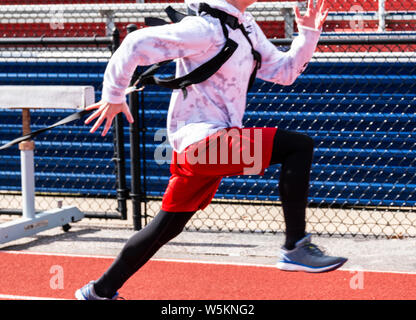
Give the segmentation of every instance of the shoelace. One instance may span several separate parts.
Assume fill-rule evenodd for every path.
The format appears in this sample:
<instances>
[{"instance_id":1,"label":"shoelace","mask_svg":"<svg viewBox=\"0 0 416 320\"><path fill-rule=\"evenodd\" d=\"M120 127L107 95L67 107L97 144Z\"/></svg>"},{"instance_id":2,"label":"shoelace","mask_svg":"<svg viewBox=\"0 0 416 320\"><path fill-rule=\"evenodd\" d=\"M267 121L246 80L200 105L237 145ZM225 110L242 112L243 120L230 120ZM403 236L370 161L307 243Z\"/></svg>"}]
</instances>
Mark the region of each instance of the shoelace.
<instances>
[{"instance_id":1,"label":"shoelace","mask_svg":"<svg viewBox=\"0 0 416 320\"><path fill-rule=\"evenodd\" d=\"M322 250L316 245L312 243L306 243L303 247L313 255L316 256L322 256L324 255L324 251Z\"/></svg>"}]
</instances>

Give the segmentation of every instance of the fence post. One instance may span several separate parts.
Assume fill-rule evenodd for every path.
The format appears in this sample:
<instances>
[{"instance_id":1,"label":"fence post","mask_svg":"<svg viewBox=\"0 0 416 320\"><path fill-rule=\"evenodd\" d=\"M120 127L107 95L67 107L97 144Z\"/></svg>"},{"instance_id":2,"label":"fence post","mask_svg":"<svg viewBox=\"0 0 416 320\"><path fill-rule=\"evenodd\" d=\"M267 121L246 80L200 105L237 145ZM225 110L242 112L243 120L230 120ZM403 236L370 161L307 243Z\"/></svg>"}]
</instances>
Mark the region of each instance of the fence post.
<instances>
[{"instance_id":1,"label":"fence post","mask_svg":"<svg viewBox=\"0 0 416 320\"><path fill-rule=\"evenodd\" d=\"M113 126L114 154L113 161L115 162L115 166L117 179L117 200L118 204L117 211L121 214L121 218L126 221L127 217L127 198L128 192L126 184L125 156L124 139L123 120L123 116L120 114L118 114L113 121ZM114 28L112 34L113 41L111 47L112 54L116 51L120 44L120 36L118 28Z\"/></svg>"},{"instance_id":2,"label":"fence post","mask_svg":"<svg viewBox=\"0 0 416 320\"><path fill-rule=\"evenodd\" d=\"M293 13L293 9L284 8L283 7L282 12L284 19L284 29L285 37L286 39L290 39L293 38L294 26L295 17Z\"/></svg>"},{"instance_id":3,"label":"fence post","mask_svg":"<svg viewBox=\"0 0 416 320\"><path fill-rule=\"evenodd\" d=\"M385 32L386 30L386 20L385 22L386 17L385 4L385 0L379 0L378 16L379 24L378 28L378 32Z\"/></svg>"},{"instance_id":4,"label":"fence post","mask_svg":"<svg viewBox=\"0 0 416 320\"><path fill-rule=\"evenodd\" d=\"M147 191L146 180L147 176L146 167L146 134L147 128L145 122L145 108L144 95L144 91L142 90L139 97L139 108L141 112L141 143L142 147L141 151L143 163L142 164L142 172L143 176L142 187L142 195L141 200L144 204L142 218L143 216L145 225L148 223L147 206Z\"/></svg>"},{"instance_id":5,"label":"fence post","mask_svg":"<svg viewBox=\"0 0 416 320\"><path fill-rule=\"evenodd\" d=\"M131 174L131 189L130 196L132 203L133 217L133 226L136 231L142 229L141 217L142 219L142 210L141 205L142 201L141 182L141 161L140 152L141 154L140 145L140 133L139 102L139 97L137 92L133 92L129 94L129 100L130 110L134 119L134 123L130 124L130 144ZM138 29L135 24L129 24L127 27L127 32L130 33ZM131 80L131 85L134 83L137 76L137 71Z\"/></svg>"},{"instance_id":6,"label":"fence post","mask_svg":"<svg viewBox=\"0 0 416 320\"><path fill-rule=\"evenodd\" d=\"M113 30L117 27L115 27L114 16L114 11L110 10L100 10L101 17L102 16L106 18L106 34L107 36L112 34Z\"/></svg>"}]
</instances>

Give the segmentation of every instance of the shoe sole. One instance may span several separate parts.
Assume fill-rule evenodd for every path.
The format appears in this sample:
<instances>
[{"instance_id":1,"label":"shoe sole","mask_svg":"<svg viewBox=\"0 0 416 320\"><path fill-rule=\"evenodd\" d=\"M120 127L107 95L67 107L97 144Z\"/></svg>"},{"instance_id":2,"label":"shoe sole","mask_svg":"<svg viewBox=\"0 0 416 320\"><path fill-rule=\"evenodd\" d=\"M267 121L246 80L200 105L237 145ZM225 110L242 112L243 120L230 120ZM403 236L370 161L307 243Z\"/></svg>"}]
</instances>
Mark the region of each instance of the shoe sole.
<instances>
[{"instance_id":1,"label":"shoe sole","mask_svg":"<svg viewBox=\"0 0 416 320\"><path fill-rule=\"evenodd\" d=\"M316 267L310 267L302 265L292 263L288 262L279 261L276 265L277 268L283 271L291 271L296 272L296 271L312 273L320 273L327 272L335 270L339 268L346 263L347 259L336 264L318 268Z\"/></svg>"},{"instance_id":2,"label":"shoe sole","mask_svg":"<svg viewBox=\"0 0 416 320\"><path fill-rule=\"evenodd\" d=\"M79 290L76 290L75 294L75 298L78 300L90 300L86 298L82 293L81 289L77 289ZM102 298L98 299L92 299L95 300L118 300L116 299L107 299ZM125 299L118 296L118 293L116 294L118 299L125 300Z\"/></svg>"},{"instance_id":3,"label":"shoe sole","mask_svg":"<svg viewBox=\"0 0 416 320\"><path fill-rule=\"evenodd\" d=\"M75 294L75 298L78 300L87 300L82 294L80 289L76 290Z\"/></svg>"}]
</instances>

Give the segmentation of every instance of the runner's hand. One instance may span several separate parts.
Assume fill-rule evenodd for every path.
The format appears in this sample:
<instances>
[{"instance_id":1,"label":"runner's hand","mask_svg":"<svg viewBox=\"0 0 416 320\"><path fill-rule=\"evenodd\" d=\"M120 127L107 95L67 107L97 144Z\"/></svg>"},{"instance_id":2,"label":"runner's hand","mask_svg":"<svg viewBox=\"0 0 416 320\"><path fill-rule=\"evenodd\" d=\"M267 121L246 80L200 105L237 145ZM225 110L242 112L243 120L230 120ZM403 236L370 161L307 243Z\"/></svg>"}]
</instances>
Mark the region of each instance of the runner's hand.
<instances>
[{"instance_id":1,"label":"runner's hand","mask_svg":"<svg viewBox=\"0 0 416 320\"><path fill-rule=\"evenodd\" d=\"M94 119L98 118L92 127L90 131L92 133L96 131L102 124L106 120L104 128L102 132L102 136L105 136L111 127L113 120L118 113L123 112L127 119L129 123L133 123L134 121L133 117L131 113L129 107L126 102L118 104L114 104L103 101L97 103L87 107L86 110L91 110L98 109L85 120L85 124L89 124Z\"/></svg>"},{"instance_id":2,"label":"runner's hand","mask_svg":"<svg viewBox=\"0 0 416 320\"><path fill-rule=\"evenodd\" d=\"M308 0L308 7L307 12L302 17L298 6L296 4L294 7L296 22L298 25L307 27L319 30L322 28L325 21L327 17L329 10L327 7L325 0L318 0L315 8L314 4L314 0Z\"/></svg>"}]
</instances>

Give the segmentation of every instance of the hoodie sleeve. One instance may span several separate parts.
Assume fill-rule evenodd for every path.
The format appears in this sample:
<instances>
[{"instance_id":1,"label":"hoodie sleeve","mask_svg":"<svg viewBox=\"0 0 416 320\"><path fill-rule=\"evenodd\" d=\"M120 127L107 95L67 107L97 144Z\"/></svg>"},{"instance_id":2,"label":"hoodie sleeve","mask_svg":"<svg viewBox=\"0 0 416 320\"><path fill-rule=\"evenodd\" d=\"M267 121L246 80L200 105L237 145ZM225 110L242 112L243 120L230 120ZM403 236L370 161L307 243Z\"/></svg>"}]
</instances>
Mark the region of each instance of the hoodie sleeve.
<instances>
[{"instance_id":1,"label":"hoodie sleeve","mask_svg":"<svg viewBox=\"0 0 416 320\"><path fill-rule=\"evenodd\" d=\"M191 56L205 53L213 43L213 37L212 26L204 19L200 17L187 17L178 23L140 29L127 35L121 45L111 58L105 70L103 83L102 100L112 103L121 103L127 101L124 92L129 85L134 72L138 65L144 66L167 60Z\"/></svg>"},{"instance_id":2,"label":"hoodie sleeve","mask_svg":"<svg viewBox=\"0 0 416 320\"><path fill-rule=\"evenodd\" d=\"M262 56L262 65L257 75L261 79L283 85L291 85L306 68L314 53L320 36L320 31L299 26L299 34L292 42L290 50L286 52L283 52L279 50L269 41L261 30L257 25L259 35L256 50L258 50Z\"/></svg>"}]
</instances>

